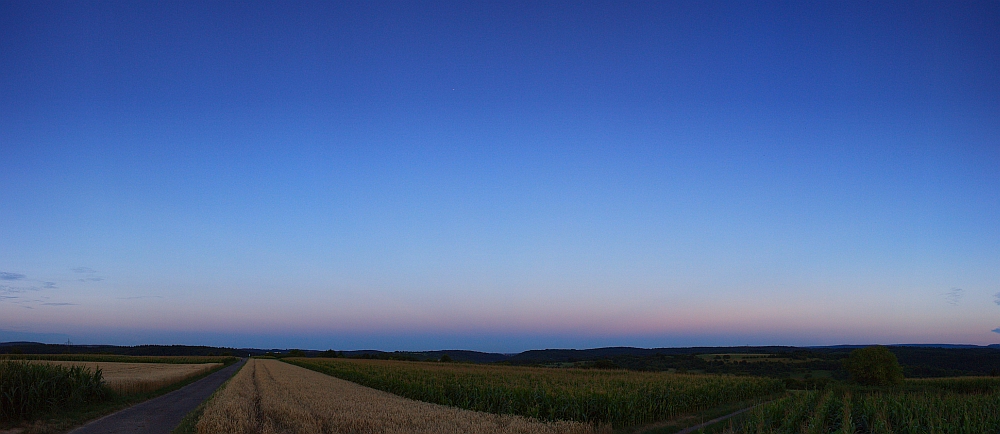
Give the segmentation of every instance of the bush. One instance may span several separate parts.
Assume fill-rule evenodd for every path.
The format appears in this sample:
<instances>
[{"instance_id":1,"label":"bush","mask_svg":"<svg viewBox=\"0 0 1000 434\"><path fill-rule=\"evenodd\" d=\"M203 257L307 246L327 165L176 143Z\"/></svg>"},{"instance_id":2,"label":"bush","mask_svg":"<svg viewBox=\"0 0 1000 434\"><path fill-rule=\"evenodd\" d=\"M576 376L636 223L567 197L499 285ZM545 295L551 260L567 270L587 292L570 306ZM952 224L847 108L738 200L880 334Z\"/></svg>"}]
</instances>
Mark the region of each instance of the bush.
<instances>
[{"instance_id":1,"label":"bush","mask_svg":"<svg viewBox=\"0 0 1000 434\"><path fill-rule=\"evenodd\" d=\"M850 375L853 381L863 385L880 386L892 386L901 384L903 380L903 371L895 355L883 346L872 346L852 351L848 358L844 361L844 366Z\"/></svg>"},{"instance_id":2,"label":"bush","mask_svg":"<svg viewBox=\"0 0 1000 434\"><path fill-rule=\"evenodd\" d=\"M71 408L108 398L110 394L104 383L101 370L90 371L86 368L78 366L66 367L41 363L29 363L25 361L0 361L0 422L6 422L32 419L49 410Z\"/></svg>"},{"instance_id":3,"label":"bush","mask_svg":"<svg viewBox=\"0 0 1000 434\"><path fill-rule=\"evenodd\" d=\"M603 360L598 360L592 363L589 367L597 369L621 369L613 360L605 359L601 359Z\"/></svg>"}]
</instances>

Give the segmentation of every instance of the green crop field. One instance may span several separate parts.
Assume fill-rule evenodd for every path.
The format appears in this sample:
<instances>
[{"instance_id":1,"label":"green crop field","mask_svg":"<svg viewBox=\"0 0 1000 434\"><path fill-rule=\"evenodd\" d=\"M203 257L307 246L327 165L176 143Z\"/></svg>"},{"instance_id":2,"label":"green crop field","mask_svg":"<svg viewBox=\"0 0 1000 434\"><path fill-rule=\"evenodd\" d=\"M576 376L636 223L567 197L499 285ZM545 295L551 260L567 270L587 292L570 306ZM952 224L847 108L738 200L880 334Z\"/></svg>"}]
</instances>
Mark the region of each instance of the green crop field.
<instances>
[{"instance_id":1,"label":"green crop field","mask_svg":"<svg viewBox=\"0 0 1000 434\"><path fill-rule=\"evenodd\" d=\"M63 432L88 420L93 419L175 389L204 376L222 367L221 361L236 362L234 357L144 357L90 354L86 355L16 355L0 357L0 433L9 429L27 434Z\"/></svg>"},{"instance_id":2,"label":"green crop field","mask_svg":"<svg viewBox=\"0 0 1000 434\"><path fill-rule=\"evenodd\" d=\"M733 403L765 399L784 390L783 382L777 379L712 375L694 375L616 370L566 369L369 360L288 358L287 362L360 384L417 400L499 414L513 414L547 420L567 420L617 426L633 426L670 419L678 416Z\"/></svg>"},{"instance_id":3,"label":"green crop field","mask_svg":"<svg viewBox=\"0 0 1000 434\"><path fill-rule=\"evenodd\" d=\"M93 371L82 367L67 367L43 364L34 364L23 361L0 361L0 418L0 425L21 420L29 420L45 412L56 409L74 408L105 399L110 394L104 383L100 370Z\"/></svg>"},{"instance_id":4,"label":"green crop field","mask_svg":"<svg viewBox=\"0 0 1000 434\"><path fill-rule=\"evenodd\" d=\"M901 433L1000 433L1000 379L992 377L968 377L919 380L908 380L901 387L881 389L853 387L842 387L825 390L794 393L782 399L762 405L750 411L747 415L729 423L724 432L744 434L785 433Z\"/></svg>"}]
</instances>

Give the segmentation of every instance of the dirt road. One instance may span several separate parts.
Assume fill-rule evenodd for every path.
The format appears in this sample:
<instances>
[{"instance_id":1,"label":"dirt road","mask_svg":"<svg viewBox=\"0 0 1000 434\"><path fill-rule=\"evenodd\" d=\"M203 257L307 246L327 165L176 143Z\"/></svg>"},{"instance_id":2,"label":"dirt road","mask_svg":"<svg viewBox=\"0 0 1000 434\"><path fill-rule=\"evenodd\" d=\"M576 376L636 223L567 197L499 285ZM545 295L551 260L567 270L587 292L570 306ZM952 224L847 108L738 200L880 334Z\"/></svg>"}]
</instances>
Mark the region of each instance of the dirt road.
<instances>
[{"instance_id":1,"label":"dirt road","mask_svg":"<svg viewBox=\"0 0 1000 434\"><path fill-rule=\"evenodd\" d=\"M134 433L167 434L177 426L187 413L193 410L238 370L247 361L244 359L239 362L224 368L182 388L96 420L70 432L70 434L119 434Z\"/></svg>"}]
</instances>

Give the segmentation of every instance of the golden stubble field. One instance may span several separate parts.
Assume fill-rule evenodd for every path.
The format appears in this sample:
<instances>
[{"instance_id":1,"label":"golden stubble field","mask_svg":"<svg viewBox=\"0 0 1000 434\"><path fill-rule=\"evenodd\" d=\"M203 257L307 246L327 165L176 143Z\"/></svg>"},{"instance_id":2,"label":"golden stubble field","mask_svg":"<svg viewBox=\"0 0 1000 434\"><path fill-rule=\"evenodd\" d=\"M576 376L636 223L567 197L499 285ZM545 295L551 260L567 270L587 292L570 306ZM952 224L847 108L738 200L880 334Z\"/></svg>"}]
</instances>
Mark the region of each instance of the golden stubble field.
<instances>
[{"instance_id":1,"label":"golden stubble field","mask_svg":"<svg viewBox=\"0 0 1000 434\"><path fill-rule=\"evenodd\" d=\"M198 432L206 434L283 433L381 433L385 434L408 433L503 433L579 434L600 432L591 425L566 421L544 422L518 416L493 414L466 410L407 399L275 360L251 359L209 403L197 426Z\"/></svg>"},{"instance_id":2,"label":"golden stubble field","mask_svg":"<svg viewBox=\"0 0 1000 434\"><path fill-rule=\"evenodd\" d=\"M92 370L101 369L104 378L110 388L121 394L130 394L150 392L171 384L199 375L222 365L218 363L179 364L171 363L137 363L113 362L61 361L32 360L31 363L41 363L66 366L82 366Z\"/></svg>"}]
</instances>

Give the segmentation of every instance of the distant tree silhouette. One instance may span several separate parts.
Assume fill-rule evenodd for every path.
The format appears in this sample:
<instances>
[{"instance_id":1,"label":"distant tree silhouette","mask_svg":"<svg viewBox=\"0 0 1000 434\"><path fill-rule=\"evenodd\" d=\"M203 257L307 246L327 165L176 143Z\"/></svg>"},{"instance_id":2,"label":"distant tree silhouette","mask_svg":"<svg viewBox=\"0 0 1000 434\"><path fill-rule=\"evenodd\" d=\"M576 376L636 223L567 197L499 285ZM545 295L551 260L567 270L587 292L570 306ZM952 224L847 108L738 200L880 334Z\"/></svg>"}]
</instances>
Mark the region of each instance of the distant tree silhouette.
<instances>
[{"instance_id":1,"label":"distant tree silhouette","mask_svg":"<svg viewBox=\"0 0 1000 434\"><path fill-rule=\"evenodd\" d=\"M845 368L851 376L852 380L862 385L885 386L900 385L903 380L903 371L895 355L883 346L872 346L852 351L844 363Z\"/></svg>"}]
</instances>

